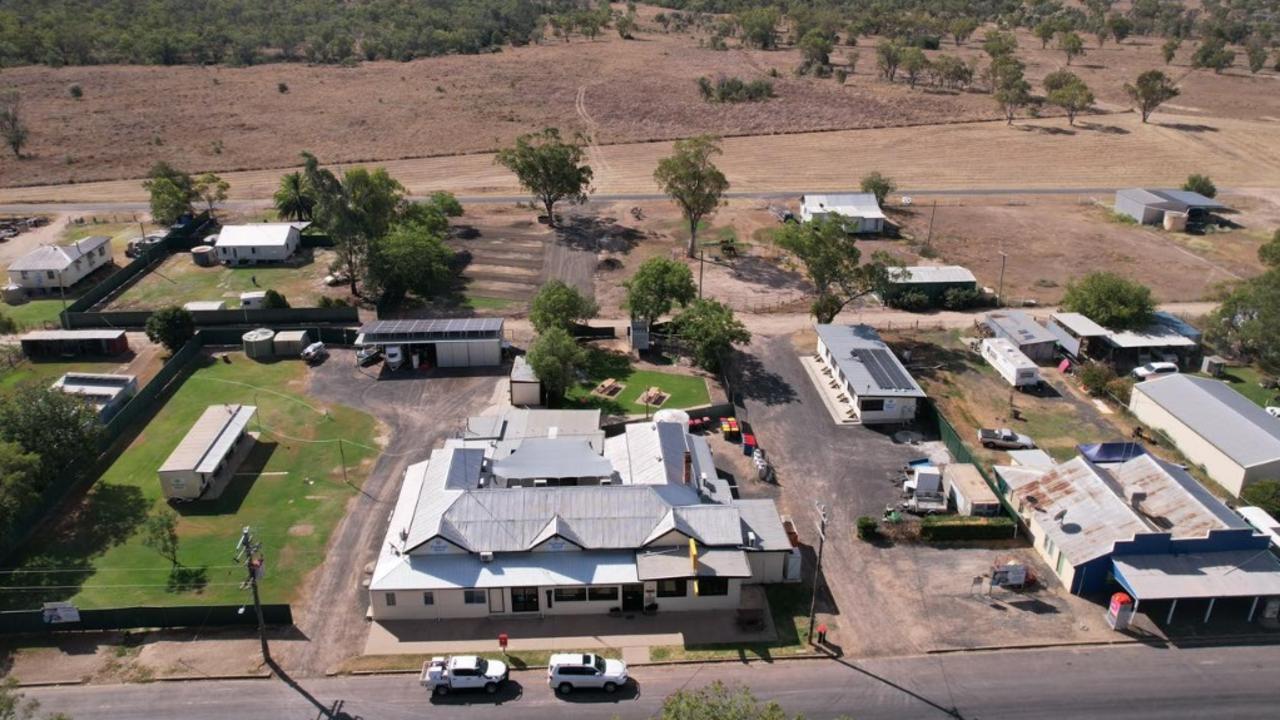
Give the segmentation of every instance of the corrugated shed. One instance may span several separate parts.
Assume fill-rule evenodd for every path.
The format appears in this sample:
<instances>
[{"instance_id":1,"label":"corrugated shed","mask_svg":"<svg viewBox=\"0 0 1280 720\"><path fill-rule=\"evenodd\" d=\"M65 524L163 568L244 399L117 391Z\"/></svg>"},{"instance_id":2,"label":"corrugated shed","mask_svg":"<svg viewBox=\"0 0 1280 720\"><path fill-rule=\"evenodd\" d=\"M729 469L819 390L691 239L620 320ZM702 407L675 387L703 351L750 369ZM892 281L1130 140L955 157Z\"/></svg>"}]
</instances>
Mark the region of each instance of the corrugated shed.
<instances>
[{"instance_id":1,"label":"corrugated shed","mask_svg":"<svg viewBox=\"0 0 1280 720\"><path fill-rule=\"evenodd\" d=\"M1134 386L1133 392L1144 395L1188 428L1241 466L1246 468L1280 459L1280 421L1221 381L1182 374L1173 374L1145 381Z\"/></svg>"}]
</instances>

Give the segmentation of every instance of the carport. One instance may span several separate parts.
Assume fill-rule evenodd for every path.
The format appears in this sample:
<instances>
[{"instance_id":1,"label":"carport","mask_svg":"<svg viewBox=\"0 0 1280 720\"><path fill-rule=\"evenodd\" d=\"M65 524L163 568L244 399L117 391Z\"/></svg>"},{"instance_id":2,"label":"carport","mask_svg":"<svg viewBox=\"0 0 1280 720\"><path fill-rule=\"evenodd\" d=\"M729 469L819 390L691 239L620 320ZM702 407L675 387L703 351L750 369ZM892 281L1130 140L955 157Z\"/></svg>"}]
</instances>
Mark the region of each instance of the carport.
<instances>
[{"instance_id":1,"label":"carport","mask_svg":"<svg viewBox=\"0 0 1280 720\"><path fill-rule=\"evenodd\" d=\"M1203 622L1209 623L1217 599L1252 599L1247 621L1252 622L1262 597L1280 596L1280 561L1267 549L1196 553L1112 556L1114 578L1134 599L1134 610L1136 614L1142 602L1170 601L1165 624L1171 623L1179 601L1208 600Z\"/></svg>"},{"instance_id":2,"label":"carport","mask_svg":"<svg viewBox=\"0 0 1280 720\"><path fill-rule=\"evenodd\" d=\"M391 320L374 321L361 327L355 343L358 347L375 346L385 349L391 346L402 346L407 356L416 358L429 366L456 367L496 366L501 364L503 319L499 318L457 318L453 319Z\"/></svg>"}]
</instances>

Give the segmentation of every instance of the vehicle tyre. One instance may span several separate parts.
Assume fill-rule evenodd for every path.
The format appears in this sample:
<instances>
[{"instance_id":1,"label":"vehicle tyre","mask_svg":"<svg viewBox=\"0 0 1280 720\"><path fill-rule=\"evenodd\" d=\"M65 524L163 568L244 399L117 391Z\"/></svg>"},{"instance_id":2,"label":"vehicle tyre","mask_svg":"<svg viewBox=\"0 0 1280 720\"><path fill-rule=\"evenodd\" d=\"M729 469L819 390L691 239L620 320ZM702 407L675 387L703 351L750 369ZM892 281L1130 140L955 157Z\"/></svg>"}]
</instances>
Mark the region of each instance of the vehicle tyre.
<instances>
[{"instance_id":1,"label":"vehicle tyre","mask_svg":"<svg viewBox=\"0 0 1280 720\"><path fill-rule=\"evenodd\" d=\"M983 445L984 448L991 449L994 447L994 443L988 442L984 442Z\"/></svg>"},{"instance_id":2,"label":"vehicle tyre","mask_svg":"<svg viewBox=\"0 0 1280 720\"><path fill-rule=\"evenodd\" d=\"M567 695L571 693L574 687L569 683L563 682L557 687L557 691L562 695Z\"/></svg>"},{"instance_id":3,"label":"vehicle tyre","mask_svg":"<svg viewBox=\"0 0 1280 720\"><path fill-rule=\"evenodd\" d=\"M491 694L491 695L496 693L498 689L497 683L493 682L488 682L484 687L486 693Z\"/></svg>"},{"instance_id":4,"label":"vehicle tyre","mask_svg":"<svg viewBox=\"0 0 1280 720\"><path fill-rule=\"evenodd\" d=\"M613 694L617 689L616 683L610 682L606 682L603 687L604 692L608 694Z\"/></svg>"},{"instance_id":5,"label":"vehicle tyre","mask_svg":"<svg viewBox=\"0 0 1280 720\"><path fill-rule=\"evenodd\" d=\"M438 697L442 697L447 695L449 691L448 687L443 685L438 685L434 690L434 694Z\"/></svg>"}]
</instances>

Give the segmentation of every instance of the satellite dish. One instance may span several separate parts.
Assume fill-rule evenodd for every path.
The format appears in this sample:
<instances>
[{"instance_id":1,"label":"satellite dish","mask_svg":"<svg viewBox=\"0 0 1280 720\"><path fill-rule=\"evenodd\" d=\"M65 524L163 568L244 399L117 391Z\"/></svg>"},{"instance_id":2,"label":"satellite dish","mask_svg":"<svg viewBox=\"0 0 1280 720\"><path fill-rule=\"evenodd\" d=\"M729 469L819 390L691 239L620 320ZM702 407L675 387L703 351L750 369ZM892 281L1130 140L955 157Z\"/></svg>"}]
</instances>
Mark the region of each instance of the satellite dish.
<instances>
[{"instance_id":1,"label":"satellite dish","mask_svg":"<svg viewBox=\"0 0 1280 720\"><path fill-rule=\"evenodd\" d=\"M912 204L912 198L909 196L902 196L902 203L904 206L908 206Z\"/></svg>"},{"instance_id":2,"label":"satellite dish","mask_svg":"<svg viewBox=\"0 0 1280 720\"><path fill-rule=\"evenodd\" d=\"M1052 519L1060 523L1063 521L1067 513L1067 509L1063 509L1056 513Z\"/></svg>"}]
</instances>

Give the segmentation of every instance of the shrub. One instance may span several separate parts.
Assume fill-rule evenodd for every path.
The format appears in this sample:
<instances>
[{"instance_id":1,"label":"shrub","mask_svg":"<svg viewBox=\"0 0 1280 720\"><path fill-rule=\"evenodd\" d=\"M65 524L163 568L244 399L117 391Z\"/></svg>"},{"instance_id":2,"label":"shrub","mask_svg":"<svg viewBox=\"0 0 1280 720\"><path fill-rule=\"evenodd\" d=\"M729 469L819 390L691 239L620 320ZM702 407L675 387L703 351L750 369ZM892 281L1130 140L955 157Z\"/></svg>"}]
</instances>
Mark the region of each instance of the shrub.
<instances>
[{"instance_id":1,"label":"shrub","mask_svg":"<svg viewBox=\"0 0 1280 720\"><path fill-rule=\"evenodd\" d=\"M963 310L981 305L984 301L984 294L978 288L951 288L944 293L942 306L949 310Z\"/></svg>"},{"instance_id":2,"label":"shrub","mask_svg":"<svg viewBox=\"0 0 1280 720\"><path fill-rule=\"evenodd\" d=\"M834 77L837 82L842 85L846 83L848 74L846 70L842 69L836 69L834 72Z\"/></svg>"},{"instance_id":3,"label":"shrub","mask_svg":"<svg viewBox=\"0 0 1280 720\"><path fill-rule=\"evenodd\" d=\"M1016 525L1010 517L1002 516L989 518L961 516L928 516L921 522L920 537L925 540L932 541L996 540L1012 538Z\"/></svg>"},{"instance_id":4,"label":"shrub","mask_svg":"<svg viewBox=\"0 0 1280 720\"><path fill-rule=\"evenodd\" d=\"M1240 495L1242 500L1253 506L1261 508L1273 516L1280 516L1280 481L1274 480L1261 480L1249 485L1242 490Z\"/></svg>"},{"instance_id":5,"label":"shrub","mask_svg":"<svg viewBox=\"0 0 1280 720\"><path fill-rule=\"evenodd\" d=\"M18 329L17 322L12 318L4 313L0 312L0 335L17 333Z\"/></svg>"},{"instance_id":6,"label":"shrub","mask_svg":"<svg viewBox=\"0 0 1280 720\"><path fill-rule=\"evenodd\" d=\"M893 294L886 304L895 308L910 312L921 312L930 308L931 304L929 296L923 292L918 290L911 290Z\"/></svg>"},{"instance_id":7,"label":"shrub","mask_svg":"<svg viewBox=\"0 0 1280 720\"><path fill-rule=\"evenodd\" d=\"M1125 377L1118 377L1106 383L1105 390L1118 402L1127 406L1129 403L1134 382L1131 378Z\"/></svg>"},{"instance_id":8,"label":"shrub","mask_svg":"<svg viewBox=\"0 0 1280 720\"><path fill-rule=\"evenodd\" d=\"M318 307L323 308L330 308L347 307L348 303L344 298L340 298L327 296L322 296L318 302Z\"/></svg>"},{"instance_id":9,"label":"shrub","mask_svg":"<svg viewBox=\"0 0 1280 720\"><path fill-rule=\"evenodd\" d=\"M1115 372L1109 365L1097 362L1089 362L1079 366L1076 372L1081 384L1089 394L1097 396L1107 391L1108 385L1117 379Z\"/></svg>"},{"instance_id":10,"label":"shrub","mask_svg":"<svg viewBox=\"0 0 1280 720\"><path fill-rule=\"evenodd\" d=\"M262 304L262 309L288 309L290 306L285 296L273 289L268 289L265 293Z\"/></svg>"},{"instance_id":11,"label":"shrub","mask_svg":"<svg viewBox=\"0 0 1280 720\"><path fill-rule=\"evenodd\" d=\"M284 82L278 82L277 89L280 94L285 94L289 92L289 86Z\"/></svg>"},{"instance_id":12,"label":"shrub","mask_svg":"<svg viewBox=\"0 0 1280 720\"><path fill-rule=\"evenodd\" d=\"M1208 176L1199 174L1192 174L1187 179L1183 186L1183 190L1197 193L1206 197L1211 198L1216 197L1216 186Z\"/></svg>"},{"instance_id":13,"label":"shrub","mask_svg":"<svg viewBox=\"0 0 1280 720\"><path fill-rule=\"evenodd\" d=\"M764 80L745 81L736 77L719 77L713 82L708 78L704 76L697 79L697 83L703 99L712 102L726 102L731 103L763 101L774 96L772 81Z\"/></svg>"},{"instance_id":14,"label":"shrub","mask_svg":"<svg viewBox=\"0 0 1280 720\"><path fill-rule=\"evenodd\" d=\"M879 530L878 523L875 518L868 516L859 516L856 521L857 537L862 540L867 541L875 539L880 535Z\"/></svg>"},{"instance_id":15,"label":"shrub","mask_svg":"<svg viewBox=\"0 0 1280 720\"><path fill-rule=\"evenodd\" d=\"M78 84L72 84L69 88L69 93L72 98L77 100L83 98L83 92L82 87Z\"/></svg>"}]
</instances>

